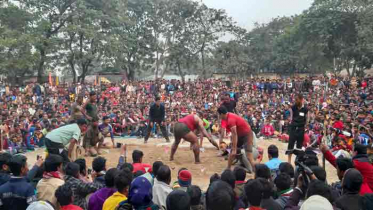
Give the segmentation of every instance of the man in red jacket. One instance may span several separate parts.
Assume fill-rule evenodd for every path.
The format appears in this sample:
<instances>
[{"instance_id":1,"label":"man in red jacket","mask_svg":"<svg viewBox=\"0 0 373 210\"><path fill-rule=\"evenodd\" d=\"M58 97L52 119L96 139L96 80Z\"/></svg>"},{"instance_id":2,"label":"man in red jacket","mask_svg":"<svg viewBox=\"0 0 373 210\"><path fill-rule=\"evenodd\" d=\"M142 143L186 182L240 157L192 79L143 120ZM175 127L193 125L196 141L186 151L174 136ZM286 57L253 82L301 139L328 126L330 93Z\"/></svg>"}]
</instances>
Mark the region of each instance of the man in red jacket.
<instances>
[{"instance_id":1,"label":"man in red jacket","mask_svg":"<svg viewBox=\"0 0 373 210\"><path fill-rule=\"evenodd\" d=\"M369 162L367 154L367 148L363 145L359 144L355 144L353 149L354 153L353 159L352 160L356 169L362 174L363 178L363 183L360 190L360 195L363 195L369 193L373 193L372 188L373 190L373 165ZM320 150L321 150L324 156L333 166L337 168L336 159L334 155L329 151L326 145L322 144L320 146Z\"/></svg>"}]
</instances>

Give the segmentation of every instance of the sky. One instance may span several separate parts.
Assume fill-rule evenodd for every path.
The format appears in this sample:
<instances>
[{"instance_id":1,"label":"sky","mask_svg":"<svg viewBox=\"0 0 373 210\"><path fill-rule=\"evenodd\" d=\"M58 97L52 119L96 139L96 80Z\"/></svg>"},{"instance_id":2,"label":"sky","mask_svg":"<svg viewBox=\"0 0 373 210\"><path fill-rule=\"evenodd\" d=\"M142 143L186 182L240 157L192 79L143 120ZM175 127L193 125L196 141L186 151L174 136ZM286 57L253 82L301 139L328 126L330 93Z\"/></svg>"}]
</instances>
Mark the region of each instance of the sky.
<instances>
[{"instance_id":1,"label":"sky","mask_svg":"<svg viewBox=\"0 0 373 210\"><path fill-rule=\"evenodd\" d=\"M233 17L234 21L236 21L239 26L243 27L248 30L253 28L255 22L263 23L270 22L271 19L280 16L289 16L302 13L302 12L310 7L313 1L314 0L195 0L197 1L201 1L208 6L213 8L220 9L225 9L229 16Z\"/></svg>"}]
</instances>

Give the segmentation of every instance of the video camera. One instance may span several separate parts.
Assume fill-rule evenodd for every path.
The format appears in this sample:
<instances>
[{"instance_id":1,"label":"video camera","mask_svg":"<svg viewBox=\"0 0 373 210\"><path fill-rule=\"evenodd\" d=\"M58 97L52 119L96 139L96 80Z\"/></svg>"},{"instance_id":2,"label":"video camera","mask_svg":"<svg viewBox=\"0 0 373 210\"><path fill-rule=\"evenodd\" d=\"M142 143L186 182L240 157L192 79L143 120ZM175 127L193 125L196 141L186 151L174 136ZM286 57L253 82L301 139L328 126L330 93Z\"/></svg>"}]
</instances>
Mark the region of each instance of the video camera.
<instances>
[{"instance_id":1,"label":"video camera","mask_svg":"<svg viewBox=\"0 0 373 210\"><path fill-rule=\"evenodd\" d=\"M298 178L300 174L302 174L303 180L303 186L307 188L310 181L310 180L309 176L313 174L313 172L310 168L310 166L318 165L318 160L317 156L315 152L313 152L312 148L307 148L306 151L300 150L294 150L293 152L296 156L295 163L296 167L294 183L295 187L297 184Z\"/></svg>"}]
</instances>

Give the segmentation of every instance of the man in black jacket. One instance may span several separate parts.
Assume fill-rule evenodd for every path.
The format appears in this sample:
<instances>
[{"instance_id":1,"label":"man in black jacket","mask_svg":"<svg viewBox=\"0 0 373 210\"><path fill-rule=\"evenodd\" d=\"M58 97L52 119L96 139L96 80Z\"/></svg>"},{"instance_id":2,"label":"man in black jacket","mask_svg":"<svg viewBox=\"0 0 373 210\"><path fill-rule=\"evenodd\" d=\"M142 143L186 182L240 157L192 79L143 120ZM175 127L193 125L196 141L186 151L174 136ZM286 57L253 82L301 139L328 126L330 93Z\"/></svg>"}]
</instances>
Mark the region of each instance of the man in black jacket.
<instances>
[{"instance_id":1,"label":"man in black jacket","mask_svg":"<svg viewBox=\"0 0 373 210\"><path fill-rule=\"evenodd\" d=\"M168 142L170 142L165 126L165 108L163 104L162 105L159 97L156 97L155 101L156 102L152 104L149 111L149 123L146 136L145 135L145 139L144 143L147 143L148 140L152 129L154 125L154 123L158 123L156 124L159 125L163 136L166 140Z\"/></svg>"}]
</instances>

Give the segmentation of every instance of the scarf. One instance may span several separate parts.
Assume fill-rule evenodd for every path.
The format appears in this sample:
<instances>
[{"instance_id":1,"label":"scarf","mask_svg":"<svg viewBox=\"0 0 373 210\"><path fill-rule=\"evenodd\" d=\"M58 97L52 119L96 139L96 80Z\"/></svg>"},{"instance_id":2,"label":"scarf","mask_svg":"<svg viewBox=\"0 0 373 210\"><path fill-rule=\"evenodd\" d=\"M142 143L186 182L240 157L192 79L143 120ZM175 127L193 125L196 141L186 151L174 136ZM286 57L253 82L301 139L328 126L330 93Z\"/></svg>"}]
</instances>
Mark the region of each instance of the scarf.
<instances>
[{"instance_id":1,"label":"scarf","mask_svg":"<svg viewBox=\"0 0 373 210\"><path fill-rule=\"evenodd\" d=\"M52 171L54 172L44 172L43 177L43 178L47 179L51 178L55 178L62 179L63 181L63 176L60 172L56 171Z\"/></svg>"}]
</instances>

